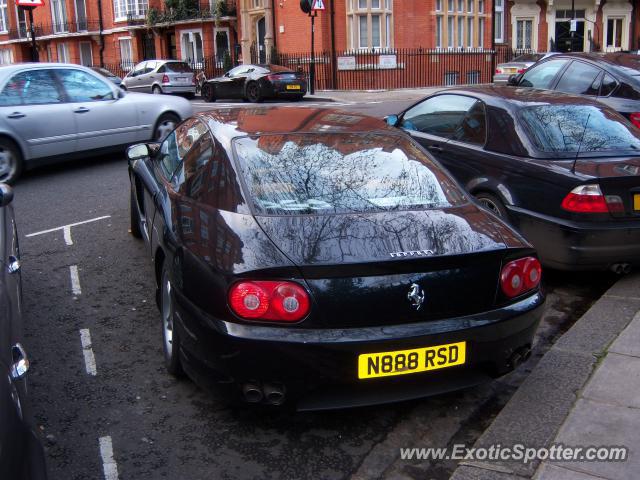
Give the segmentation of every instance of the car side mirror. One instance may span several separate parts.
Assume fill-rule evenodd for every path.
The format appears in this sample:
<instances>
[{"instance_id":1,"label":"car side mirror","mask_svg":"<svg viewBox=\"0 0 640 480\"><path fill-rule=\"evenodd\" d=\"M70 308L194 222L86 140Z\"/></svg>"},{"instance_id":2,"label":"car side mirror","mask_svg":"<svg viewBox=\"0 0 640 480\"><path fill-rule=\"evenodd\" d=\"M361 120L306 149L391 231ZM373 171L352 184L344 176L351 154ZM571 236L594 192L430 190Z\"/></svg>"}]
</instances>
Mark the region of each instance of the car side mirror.
<instances>
[{"instance_id":1,"label":"car side mirror","mask_svg":"<svg viewBox=\"0 0 640 480\"><path fill-rule=\"evenodd\" d=\"M224 74L224 77L229 78L230 77L229 72L228 72Z\"/></svg>"},{"instance_id":2,"label":"car side mirror","mask_svg":"<svg viewBox=\"0 0 640 480\"><path fill-rule=\"evenodd\" d=\"M132 161L139 160L151 156L151 152L149 146L146 144L138 144L128 147L126 153L129 160Z\"/></svg>"},{"instance_id":3,"label":"car side mirror","mask_svg":"<svg viewBox=\"0 0 640 480\"><path fill-rule=\"evenodd\" d=\"M384 119L389 126L395 127L398 125L399 121L399 117L396 115L390 115L385 117L384 118Z\"/></svg>"},{"instance_id":4,"label":"car side mirror","mask_svg":"<svg viewBox=\"0 0 640 480\"><path fill-rule=\"evenodd\" d=\"M508 77L507 84L509 86L518 86L521 76L521 74L513 74Z\"/></svg>"},{"instance_id":5,"label":"car side mirror","mask_svg":"<svg viewBox=\"0 0 640 480\"><path fill-rule=\"evenodd\" d=\"M3 207L9 205L13 199L13 190L9 185L5 184L0 184L0 207Z\"/></svg>"}]
</instances>

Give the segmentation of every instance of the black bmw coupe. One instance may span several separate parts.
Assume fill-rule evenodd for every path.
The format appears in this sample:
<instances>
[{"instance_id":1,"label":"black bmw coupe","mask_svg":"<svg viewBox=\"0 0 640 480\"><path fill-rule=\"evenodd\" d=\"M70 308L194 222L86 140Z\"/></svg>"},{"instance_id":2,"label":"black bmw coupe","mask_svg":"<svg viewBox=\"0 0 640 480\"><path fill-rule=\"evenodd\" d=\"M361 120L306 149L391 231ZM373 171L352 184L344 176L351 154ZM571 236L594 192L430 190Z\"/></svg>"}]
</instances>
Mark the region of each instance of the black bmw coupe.
<instances>
[{"instance_id":1,"label":"black bmw coupe","mask_svg":"<svg viewBox=\"0 0 640 480\"><path fill-rule=\"evenodd\" d=\"M541 267L533 248L501 220L477 205L434 159L408 136L371 117L334 110L295 108L231 109L201 113L185 121L160 144L139 144L128 149L131 186L131 232L145 239L154 263L166 366L171 374L186 373L202 386L227 386L237 400L276 405L288 403L302 410L365 405L426 396L475 385L512 369L529 354L544 298L540 289Z\"/></svg>"}]
</instances>

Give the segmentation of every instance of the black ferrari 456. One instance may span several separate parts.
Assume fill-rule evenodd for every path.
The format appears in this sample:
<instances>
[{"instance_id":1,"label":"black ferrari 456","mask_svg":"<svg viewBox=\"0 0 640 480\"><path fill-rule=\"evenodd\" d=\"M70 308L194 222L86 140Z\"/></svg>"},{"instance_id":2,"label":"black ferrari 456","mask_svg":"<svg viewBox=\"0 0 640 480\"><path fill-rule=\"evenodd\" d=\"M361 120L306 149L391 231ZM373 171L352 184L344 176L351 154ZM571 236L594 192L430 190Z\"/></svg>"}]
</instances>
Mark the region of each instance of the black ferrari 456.
<instances>
[{"instance_id":1,"label":"black ferrari 456","mask_svg":"<svg viewBox=\"0 0 640 480\"><path fill-rule=\"evenodd\" d=\"M307 80L305 74L300 72L295 72L285 67L277 65L255 65L248 64L235 67L221 77L213 78L205 82L201 88L201 95L206 102L214 102L218 99L245 99L251 102L260 102L266 99L275 98L290 99L296 101L302 99L306 93Z\"/></svg>"},{"instance_id":2,"label":"black ferrari 456","mask_svg":"<svg viewBox=\"0 0 640 480\"><path fill-rule=\"evenodd\" d=\"M531 245L498 218L475 203L439 164L410 137L371 117L334 110L294 108L273 108L256 110L229 109L202 113L183 122L160 144L139 144L128 149L131 190L131 232L146 241L154 265L166 366L173 375L185 372L203 387L226 386L236 400L275 405L288 403L302 410L365 405L420 397L472 386L511 370L529 355L544 298L540 288L541 266Z\"/></svg>"}]
</instances>

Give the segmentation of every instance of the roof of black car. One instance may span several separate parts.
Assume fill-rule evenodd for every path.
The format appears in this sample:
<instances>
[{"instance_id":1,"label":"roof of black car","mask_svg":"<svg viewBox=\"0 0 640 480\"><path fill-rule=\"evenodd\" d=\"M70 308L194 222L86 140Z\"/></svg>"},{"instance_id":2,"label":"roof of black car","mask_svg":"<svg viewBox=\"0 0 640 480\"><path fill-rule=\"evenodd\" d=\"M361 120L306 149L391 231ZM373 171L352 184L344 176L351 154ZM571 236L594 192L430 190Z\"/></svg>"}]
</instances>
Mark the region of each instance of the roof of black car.
<instances>
[{"instance_id":1,"label":"roof of black car","mask_svg":"<svg viewBox=\"0 0 640 480\"><path fill-rule=\"evenodd\" d=\"M208 124L215 134L231 138L248 135L286 133L348 133L361 132L365 133L386 131L390 133L398 131L386 125L382 118L377 118L362 114L333 109L305 107L289 107L275 106L273 107L243 108L219 109L202 112L196 115Z\"/></svg>"}]
</instances>

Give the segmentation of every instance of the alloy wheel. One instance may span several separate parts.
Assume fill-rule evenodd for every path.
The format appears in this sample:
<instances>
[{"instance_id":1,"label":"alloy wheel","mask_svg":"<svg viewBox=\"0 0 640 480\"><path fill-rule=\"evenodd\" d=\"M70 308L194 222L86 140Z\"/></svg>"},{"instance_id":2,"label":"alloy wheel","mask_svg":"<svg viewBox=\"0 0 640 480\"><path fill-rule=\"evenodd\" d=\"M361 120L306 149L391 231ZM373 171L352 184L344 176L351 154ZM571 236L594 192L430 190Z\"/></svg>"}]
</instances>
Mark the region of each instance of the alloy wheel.
<instances>
[{"instance_id":1,"label":"alloy wheel","mask_svg":"<svg viewBox=\"0 0 640 480\"><path fill-rule=\"evenodd\" d=\"M173 311L171 291L171 284L168 277L168 272L164 273L162 285L162 311L163 333L163 338L166 356L171 359L173 350L173 330L174 326L173 321Z\"/></svg>"}]
</instances>

